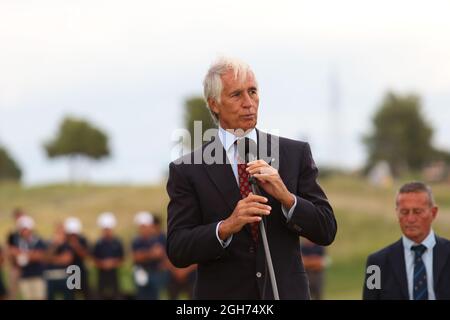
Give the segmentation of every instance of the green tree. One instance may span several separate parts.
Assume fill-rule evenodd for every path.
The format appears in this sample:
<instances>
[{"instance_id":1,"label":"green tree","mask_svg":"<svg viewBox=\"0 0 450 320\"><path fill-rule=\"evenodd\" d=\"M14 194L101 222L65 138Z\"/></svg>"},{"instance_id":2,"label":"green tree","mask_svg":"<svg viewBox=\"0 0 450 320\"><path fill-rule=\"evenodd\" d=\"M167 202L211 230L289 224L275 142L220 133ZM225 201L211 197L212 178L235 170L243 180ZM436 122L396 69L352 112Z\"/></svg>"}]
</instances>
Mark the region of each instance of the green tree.
<instances>
[{"instance_id":1,"label":"green tree","mask_svg":"<svg viewBox=\"0 0 450 320\"><path fill-rule=\"evenodd\" d=\"M22 172L17 163L12 158L9 154L6 149L0 146L0 181L5 180L10 180L17 181L21 179L22 173Z\"/></svg>"},{"instance_id":2,"label":"green tree","mask_svg":"<svg viewBox=\"0 0 450 320\"><path fill-rule=\"evenodd\" d=\"M212 128L216 128L217 126L212 118L208 108L203 98L198 96L195 96L190 98L186 99L185 103L184 118L184 126L189 132L191 140L190 141L190 145L192 149L199 147L201 145L199 137L196 137L194 133L194 121L200 121L202 125L201 136L203 138L203 133L207 130Z\"/></svg>"},{"instance_id":3,"label":"green tree","mask_svg":"<svg viewBox=\"0 0 450 320\"><path fill-rule=\"evenodd\" d=\"M66 157L70 158L72 172L71 177L73 181L76 164L82 159L99 160L110 155L110 151L108 145L108 138L106 134L99 129L94 127L86 121L76 118L68 117L64 119L54 140L45 143L44 146L46 153L49 158Z\"/></svg>"},{"instance_id":4,"label":"green tree","mask_svg":"<svg viewBox=\"0 0 450 320\"><path fill-rule=\"evenodd\" d=\"M368 150L368 156L367 169L369 169L380 160L386 160L390 165L394 174L398 176L403 173L410 171L420 170L425 165L434 160L440 159L444 160L447 153L443 151L436 150L432 145L433 128L425 119L422 113L420 98L416 95L408 95L402 96L389 92L385 97L379 109L373 117L373 123L374 129L373 133L365 137L364 141Z\"/></svg>"}]
</instances>

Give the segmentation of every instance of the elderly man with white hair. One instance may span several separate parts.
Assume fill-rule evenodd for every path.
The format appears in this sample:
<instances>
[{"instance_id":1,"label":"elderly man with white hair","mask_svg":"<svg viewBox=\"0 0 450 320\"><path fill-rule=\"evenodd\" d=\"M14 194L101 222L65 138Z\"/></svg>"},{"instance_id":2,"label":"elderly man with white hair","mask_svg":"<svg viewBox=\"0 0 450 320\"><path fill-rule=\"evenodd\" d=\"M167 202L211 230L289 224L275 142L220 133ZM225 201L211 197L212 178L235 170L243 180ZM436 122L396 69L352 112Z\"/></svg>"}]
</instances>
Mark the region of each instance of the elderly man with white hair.
<instances>
[{"instance_id":1,"label":"elderly man with white hair","mask_svg":"<svg viewBox=\"0 0 450 320\"><path fill-rule=\"evenodd\" d=\"M335 238L337 226L333 211L324 192L317 182L318 170L313 160L309 144L265 133L256 128L259 108L259 89L255 74L247 64L236 59L222 58L211 65L204 79L204 99L218 126L217 134L200 148L170 164L167 190L169 195L167 252L172 263L179 268L198 263L195 297L201 299L276 299L276 290L272 290L260 228L263 220L267 234L280 299L310 299L308 281L302 261L298 237L303 236L318 244L329 245ZM273 106L285 117L299 117L296 113L288 112L281 106ZM256 180L263 195L253 194L250 184ZM303 116L298 119L299 125L308 120Z\"/></svg>"},{"instance_id":2,"label":"elderly man with white hair","mask_svg":"<svg viewBox=\"0 0 450 320\"><path fill-rule=\"evenodd\" d=\"M124 252L122 241L114 234L114 229L117 225L117 221L113 213L105 212L98 217L97 223L100 228L102 233L100 238L96 243L93 250L93 256L95 264L98 270L98 290L99 298L104 299L116 299L120 298L120 293L118 273L119 267L123 264Z\"/></svg>"}]
</instances>

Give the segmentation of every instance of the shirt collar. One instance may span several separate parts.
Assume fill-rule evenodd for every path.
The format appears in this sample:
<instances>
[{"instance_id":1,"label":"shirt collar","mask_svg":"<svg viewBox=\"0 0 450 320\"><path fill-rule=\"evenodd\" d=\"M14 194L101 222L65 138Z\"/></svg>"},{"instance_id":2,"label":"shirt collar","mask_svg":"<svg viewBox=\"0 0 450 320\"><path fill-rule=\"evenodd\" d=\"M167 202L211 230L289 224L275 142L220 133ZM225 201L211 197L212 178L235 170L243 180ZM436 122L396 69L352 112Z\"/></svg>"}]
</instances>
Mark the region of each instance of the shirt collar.
<instances>
[{"instance_id":1,"label":"shirt collar","mask_svg":"<svg viewBox=\"0 0 450 320\"><path fill-rule=\"evenodd\" d=\"M238 137L233 134L230 132L224 129L219 125L219 139L227 152L237 139L244 138L248 138L252 140L256 143L257 143L257 133L255 128L254 128L248 132L242 137Z\"/></svg>"},{"instance_id":2,"label":"shirt collar","mask_svg":"<svg viewBox=\"0 0 450 320\"><path fill-rule=\"evenodd\" d=\"M423 240L421 244L425 246L428 250L429 251L431 251L436 243L435 234L433 230L431 228L430 232L427 237ZM412 246L417 245L415 242L403 235L402 237L403 247L409 251L410 251Z\"/></svg>"}]
</instances>

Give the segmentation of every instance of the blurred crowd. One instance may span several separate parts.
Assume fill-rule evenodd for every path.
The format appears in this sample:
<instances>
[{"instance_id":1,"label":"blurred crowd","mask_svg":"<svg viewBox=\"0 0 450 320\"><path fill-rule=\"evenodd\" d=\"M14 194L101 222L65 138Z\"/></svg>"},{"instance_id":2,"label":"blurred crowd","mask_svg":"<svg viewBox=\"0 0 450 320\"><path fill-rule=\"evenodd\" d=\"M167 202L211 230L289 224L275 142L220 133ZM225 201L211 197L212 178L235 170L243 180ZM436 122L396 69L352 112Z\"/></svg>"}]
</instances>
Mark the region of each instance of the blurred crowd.
<instances>
[{"instance_id":1,"label":"blurred crowd","mask_svg":"<svg viewBox=\"0 0 450 320\"><path fill-rule=\"evenodd\" d=\"M70 217L55 226L51 239L44 239L36 232L34 219L21 210L17 209L12 213L16 228L8 234L5 247L0 249L0 299L30 299L35 300L52 299L133 299L146 300L192 298L193 285L196 274L196 265L181 269L173 266L166 256L166 236L162 230L159 217L143 210L135 215L136 235L131 244L132 276L135 287L134 294L124 293L120 285L121 268L127 257L123 242L115 232L117 221L113 213L105 212L98 215L97 224L101 231L100 237L91 244L83 234L81 221L75 217ZM3 272L6 266L7 274Z\"/></svg>"}]
</instances>

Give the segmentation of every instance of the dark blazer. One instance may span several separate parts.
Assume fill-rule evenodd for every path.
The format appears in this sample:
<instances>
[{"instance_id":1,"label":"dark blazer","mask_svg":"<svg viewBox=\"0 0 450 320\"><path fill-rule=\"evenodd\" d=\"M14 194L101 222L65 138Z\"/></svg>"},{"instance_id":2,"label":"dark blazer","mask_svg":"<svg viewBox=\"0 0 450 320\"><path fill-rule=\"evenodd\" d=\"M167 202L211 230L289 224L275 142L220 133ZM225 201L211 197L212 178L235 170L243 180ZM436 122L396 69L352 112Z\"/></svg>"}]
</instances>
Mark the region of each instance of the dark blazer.
<instances>
[{"instance_id":1,"label":"dark blazer","mask_svg":"<svg viewBox=\"0 0 450 320\"><path fill-rule=\"evenodd\" d=\"M209 164L179 164L171 163L167 189L170 199L168 207L168 228L167 249L168 257L175 266L182 267L198 263L198 271L194 294L197 299L274 299L267 270L261 236L256 246L253 242L249 225L246 226L234 236L228 248L223 248L216 237L216 227L219 221L226 219L233 211L241 197L237 183L230 164L220 164L216 162ZM269 200L272 211L265 221L266 229L277 281L280 299L309 299L308 282L302 262L299 241L299 234L321 245L329 245L334 240L337 228L333 211L324 193L316 181L318 171L312 158L309 144L279 137L279 148L279 173L290 192L297 196L297 205L289 222L282 213L281 204L272 197L262 192ZM214 149L223 152L222 161L226 160L226 153L217 135L216 138L182 159L187 162L201 156L201 152ZM258 148L263 144L259 141L269 141L268 151L277 139L258 130Z\"/></svg>"},{"instance_id":2,"label":"dark blazer","mask_svg":"<svg viewBox=\"0 0 450 320\"><path fill-rule=\"evenodd\" d=\"M376 265L380 267L381 283L381 288L369 290L365 284L369 275L366 274L366 278L364 282L363 297L364 300L408 300L409 298L403 244L401 238L400 240L369 256L367 260L366 270L368 265ZM450 299L450 241L446 239L436 236L436 243L433 249L433 274L434 288L436 299L440 300L445 299Z\"/></svg>"}]
</instances>

